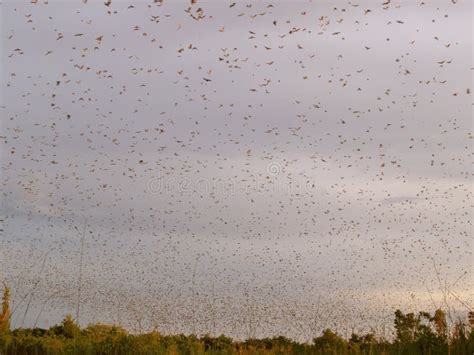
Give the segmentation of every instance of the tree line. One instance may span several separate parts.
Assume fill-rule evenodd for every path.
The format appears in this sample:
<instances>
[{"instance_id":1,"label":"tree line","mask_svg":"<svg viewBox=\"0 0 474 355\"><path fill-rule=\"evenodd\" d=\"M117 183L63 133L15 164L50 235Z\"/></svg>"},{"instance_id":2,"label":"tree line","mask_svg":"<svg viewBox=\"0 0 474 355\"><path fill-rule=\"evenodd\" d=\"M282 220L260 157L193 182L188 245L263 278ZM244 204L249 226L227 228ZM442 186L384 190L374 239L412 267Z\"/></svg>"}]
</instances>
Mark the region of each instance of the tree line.
<instances>
[{"instance_id":1,"label":"tree line","mask_svg":"<svg viewBox=\"0 0 474 355\"><path fill-rule=\"evenodd\" d=\"M131 354L187 354L191 355L208 354L220 355L235 354L243 355L252 354L311 354L352 355L393 354L402 355L421 354L432 355L441 354L458 355L474 354L474 330L459 319L449 328L445 312L441 309L435 310L433 314L427 312L407 313L397 310L394 315L394 336L391 341L373 333L363 334L352 334L347 340L328 328L308 343L301 343L282 336L260 339L248 339L244 341L237 341L223 335L217 337L189 335L163 335L156 331L143 334L130 334L123 327L103 324L91 324L84 328L80 328L71 315L67 315L62 322L47 329L39 328L25 328L11 329L10 324L11 313L10 308L10 290L4 284L0 320L0 354L10 355L23 354Z\"/></svg>"}]
</instances>

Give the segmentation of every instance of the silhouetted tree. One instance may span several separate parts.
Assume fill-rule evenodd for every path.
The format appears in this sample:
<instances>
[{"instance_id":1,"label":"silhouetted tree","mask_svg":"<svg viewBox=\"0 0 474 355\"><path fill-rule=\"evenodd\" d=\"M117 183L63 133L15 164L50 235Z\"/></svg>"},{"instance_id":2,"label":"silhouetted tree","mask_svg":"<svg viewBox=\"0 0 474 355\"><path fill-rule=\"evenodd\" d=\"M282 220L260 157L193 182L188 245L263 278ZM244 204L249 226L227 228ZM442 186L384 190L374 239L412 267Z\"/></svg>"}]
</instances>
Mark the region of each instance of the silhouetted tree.
<instances>
[{"instance_id":1,"label":"silhouetted tree","mask_svg":"<svg viewBox=\"0 0 474 355\"><path fill-rule=\"evenodd\" d=\"M400 343L411 343L415 341L416 330L418 329L419 320L415 317L414 313L403 314L399 309L395 313L395 318L394 322L396 334L396 341Z\"/></svg>"}]
</instances>

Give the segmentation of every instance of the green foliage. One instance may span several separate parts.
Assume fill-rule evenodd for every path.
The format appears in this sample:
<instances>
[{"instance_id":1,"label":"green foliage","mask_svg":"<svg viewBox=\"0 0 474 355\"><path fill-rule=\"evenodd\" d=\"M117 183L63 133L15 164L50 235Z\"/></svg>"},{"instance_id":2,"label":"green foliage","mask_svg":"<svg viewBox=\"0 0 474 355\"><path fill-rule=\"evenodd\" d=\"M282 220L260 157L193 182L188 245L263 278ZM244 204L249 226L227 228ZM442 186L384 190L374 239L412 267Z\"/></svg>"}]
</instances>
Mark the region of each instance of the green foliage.
<instances>
[{"instance_id":1,"label":"green foliage","mask_svg":"<svg viewBox=\"0 0 474 355\"><path fill-rule=\"evenodd\" d=\"M322 336L313 339L314 347L320 352L326 354L338 354L343 353L344 349L348 348L347 342L341 337L329 329L323 331Z\"/></svg>"},{"instance_id":2,"label":"green foliage","mask_svg":"<svg viewBox=\"0 0 474 355\"><path fill-rule=\"evenodd\" d=\"M432 315L426 312L404 314L401 310L396 312L394 321L395 335L393 342L378 338L372 333L362 335L352 334L348 340L329 329L324 330L321 335L314 338L312 344L296 342L283 336L259 339L248 339L244 341L236 341L223 335L216 337L208 335L197 337L193 335L163 335L155 331L144 334L130 334L120 326L101 324L91 324L82 330L69 314L60 324L47 329L17 329L0 334L0 354L4 355L30 354L41 355L70 354L101 355L110 354L143 355L153 354L174 355L182 354L191 355L207 354L212 355L282 355L286 354L311 355L373 355L377 354L396 355L427 354L425 355L448 354L457 355L474 354L474 332L459 320L450 332L443 310L438 310Z\"/></svg>"},{"instance_id":3,"label":"green foliage","mask_svg":"<svg viewBox=\"0 0 474 355\"><path fill-rule=\"evenodd\" d=\"M444 311L438 309L433 316L426 312L420 312L416 317L414 313L403 314L399 309L395 313L395 324L396 336L395 343L398 349L402 354L417 351L424 354L443 354L448 353L448 347L449 343L447 333L447 324Z\"/></svg>"},{"instance_id":4,"label":"green foliage","mask_svg":"<svg viewBox=\"0 0 474 355\"><path fill-rule=\"evenodd\" d=\"M385 348L387 344L382 340L377 341L375 334L369 332L368 334L360 336L356 334L352 334L349 340L348 347L351 353L373 354L375 350L379 348L381 349Z\"/></svg>"},{"instance_id":5,"label":"green foliage","mask_svg":"<svg viewBox=\"0 0 474 355\"><path fill-rule=\"evenodd\" d=\"M74 338L80 335L81 331L80 327L76 324L71 315L68 314L65 318L60 325L57 325L50 328L50 334L54 334L58 336L62 336L69 339Z\"/></svg>"}]
</instances>

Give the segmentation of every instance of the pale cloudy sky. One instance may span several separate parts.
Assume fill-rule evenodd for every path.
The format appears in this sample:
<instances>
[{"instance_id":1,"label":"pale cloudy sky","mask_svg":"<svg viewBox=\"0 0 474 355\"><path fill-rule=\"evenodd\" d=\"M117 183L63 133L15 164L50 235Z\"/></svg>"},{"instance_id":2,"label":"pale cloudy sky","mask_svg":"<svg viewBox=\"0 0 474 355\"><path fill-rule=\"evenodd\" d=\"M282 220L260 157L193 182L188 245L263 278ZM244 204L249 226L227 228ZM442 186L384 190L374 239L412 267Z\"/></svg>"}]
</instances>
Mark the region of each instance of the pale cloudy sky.
<instances>
[{"instance_id":1,"label":"pale cloudy sky","mask_svg":"<svg viewBox=\"0 0 474 355\"><path fill-rule=\"evenodd\" d=\"M76 314L81 258L80 247L83 240L80 323L95 321L118 322L134 329L156 326L166 332L223 332L236 336L261 336L277 333L308 339L322 327L379 327L388 323L395 307L411 310L441 306L440 284L449 286L452 311L463 312L473 304L472 287L471 165L472 9L471 1L398 1L318 2L306 1L248 2L200 1L191 6L189 2L114 1L107 7L101 1L2 2L2 209L4 229L0 242L1 278L11 284L14 292L14 325L51 325L68 312Z\"/></svg>"}]
</instances>

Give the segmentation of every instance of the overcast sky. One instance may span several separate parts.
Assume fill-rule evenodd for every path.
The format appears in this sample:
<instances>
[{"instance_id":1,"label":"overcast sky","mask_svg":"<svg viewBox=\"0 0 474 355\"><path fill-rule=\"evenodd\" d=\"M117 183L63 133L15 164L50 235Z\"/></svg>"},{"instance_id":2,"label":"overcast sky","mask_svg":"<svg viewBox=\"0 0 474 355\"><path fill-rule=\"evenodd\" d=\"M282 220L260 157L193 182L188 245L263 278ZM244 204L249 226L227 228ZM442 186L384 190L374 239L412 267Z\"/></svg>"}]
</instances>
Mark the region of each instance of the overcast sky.
<instances>
[{"instance_id":1,"label":"overcast sky","mask_svg":"<svg viewBox=\"0 0 474 355\"><path fill-rule=\"evenodd\" d=\"M471 178L472 2L357 1L196 2L113 1L108 7L101 1L50 1L46 4L39 0L37 4L9 1L2 3L2 212L5 226L0 244L0 275L14 290L14 325L50 325L69 312L76 315L79 298L81 324L93 321L117 322L134 329L153 327L172 332L223 332L236 336L262 336L278 332L305 339L324 326L355 327L382 326L396 307L411 311L442 306L440 284L450 289L449 307L463 313L472 305L472 183Z\"/></svg>"}]
</instances>

